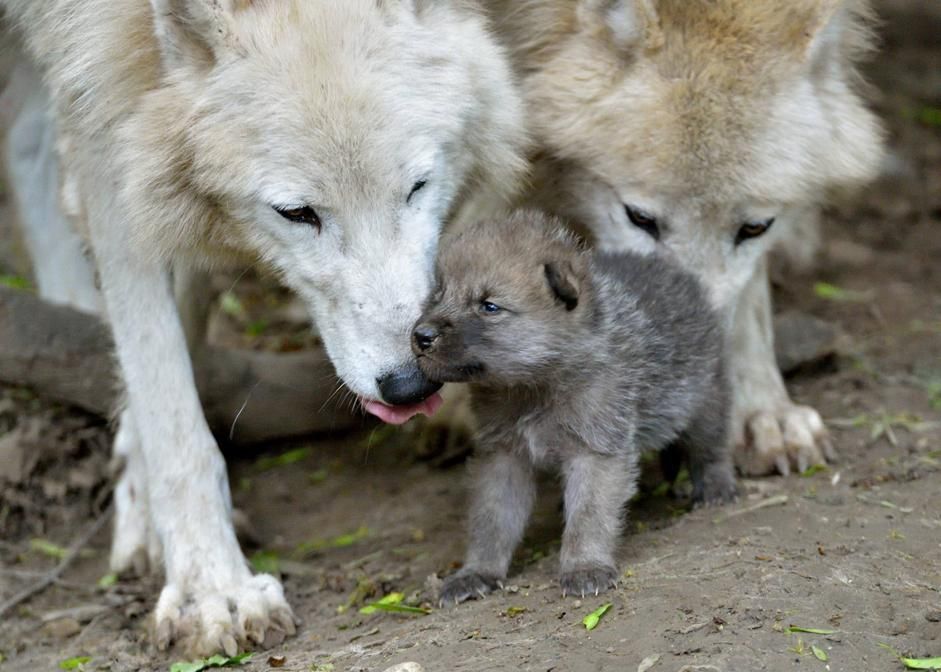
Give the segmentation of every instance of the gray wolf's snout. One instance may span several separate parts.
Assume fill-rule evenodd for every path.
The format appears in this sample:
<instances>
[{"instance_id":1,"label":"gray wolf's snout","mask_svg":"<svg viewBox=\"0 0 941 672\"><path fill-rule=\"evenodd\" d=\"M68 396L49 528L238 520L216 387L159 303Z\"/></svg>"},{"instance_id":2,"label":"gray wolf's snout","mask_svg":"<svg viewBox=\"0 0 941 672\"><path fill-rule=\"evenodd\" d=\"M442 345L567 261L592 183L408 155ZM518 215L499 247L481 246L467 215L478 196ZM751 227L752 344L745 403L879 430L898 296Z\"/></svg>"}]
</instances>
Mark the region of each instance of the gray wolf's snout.
<instances>
[{"instance_id":1,"label":"gray wolf's snout","mask_svg":"<svg viewBox=\"0 0 941 672\"><path fill-rule=\"evenodd\" d=\"M411 363L377 379L378 387L384 402L391 405L404 406L415 404L425 400L441 388L441 384L429 380L422 372L415 363Z\"/></svg>"},{"instance_id":2,"label":"gray wolf's snout","mask_svg":"<svg viewBox=\"0 0 941 672\"><path fill-rule=\"evenodd\" d=\"M417 325L413 332L413 342L416 353L421 352L426 352L432 349L440 337L440 328L435 324L428 322L424 322Z\"/></svg>"}]
</instances>

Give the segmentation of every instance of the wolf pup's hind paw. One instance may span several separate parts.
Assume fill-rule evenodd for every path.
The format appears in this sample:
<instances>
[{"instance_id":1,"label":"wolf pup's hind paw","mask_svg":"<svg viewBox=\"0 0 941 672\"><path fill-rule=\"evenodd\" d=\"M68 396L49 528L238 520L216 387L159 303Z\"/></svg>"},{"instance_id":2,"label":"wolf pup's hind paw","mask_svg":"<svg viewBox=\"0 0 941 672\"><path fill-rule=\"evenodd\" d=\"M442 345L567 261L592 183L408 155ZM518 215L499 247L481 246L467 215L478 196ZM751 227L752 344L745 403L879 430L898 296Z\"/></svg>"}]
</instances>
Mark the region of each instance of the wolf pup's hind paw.
<instances>
[{"instance_id":1,"label":"wolf pup's hind paw","mask_svg":"<svg viewBox=\"0 0 941 672\"><path fill-rule=\"evenodd\" d=\"M295 618L284 596L280 583L271 575L248 576L245 581L227 591L208 591L187 595L174 585L167 585L161 594L155 612L155 641L158 649L165 650L172 644L179 643L186 654L195 657L208 656L222 652L232 657L242 650L256 646L267 648L280 644L285 638L296 633Z\"/></svg>"},{"instance_id":2,"label":"wolf pup's hind paw","mask_svg":"<svg viewBox=\"0 0 941 672\"><path fill-rule=\"evenodd\" d=\"M501 581L497 578L483 576L471 570L462 570L445 579L439 593L439 603L442 607L455 606L467 600L483 598L495 590L502 587Z\"/></svg>"},{"instance_id":3,"label":"wolf pup's hind paw","mask_svg":"<svg viewBox=\"0 0 941 672\"><path fill-rule=\"evenodd\" d=\"M582 598L602 593L617 587L617 571L611 567L591 567L563 572L560 581L563 597L573 596Z\"/></svg>"},{"instance_id":4,"label":"wolf pup's hind paw","mask_svg":"<svg viewBox=\"0 0 941 672\"><path fill-rule=\"evenodd\" d=\"M745 443L736 447L736 463L741 472L747 475L765 475L776 471L782 475L789 475L794 468L800 474L813 465L824 465L828 462L835 462L838 457L833 447L823 420L817 411L811 407L789 404L776 411L760 411L745 419Z\"/></svg>"}]
</instances>

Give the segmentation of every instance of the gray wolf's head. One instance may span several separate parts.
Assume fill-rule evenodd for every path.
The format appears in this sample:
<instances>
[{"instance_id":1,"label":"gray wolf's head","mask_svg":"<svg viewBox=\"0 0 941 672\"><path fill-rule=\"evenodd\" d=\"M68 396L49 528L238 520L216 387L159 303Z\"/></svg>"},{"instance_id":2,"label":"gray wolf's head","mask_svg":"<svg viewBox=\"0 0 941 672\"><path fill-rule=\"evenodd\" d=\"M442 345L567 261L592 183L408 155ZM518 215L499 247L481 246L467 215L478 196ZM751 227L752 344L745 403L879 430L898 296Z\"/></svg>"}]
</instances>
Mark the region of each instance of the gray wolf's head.
<instances>
[{"instance_id":1,"label":"gray wolf's head","mask_svg":"<svg viewBox=\"0 0 941 672\"><path fill-rule=\"evenodd\" d=\"M856 0L798 0L784 3L767 0L553 0L509 13L510 30L523 34L525 20L543 26L516 44L526 68L525 91L537 139L548 158L542 201L588 227L602 248L647 251L660 247L701 278L718 306L732 305L767 250L779 239L794 235L795 222L832 192L864 183L875 175L881 154L881 131L855 89L854 59L868 46L866 3Z\"/></svg>"},{"instance_id":2,"label":"gray wolf's head","mask_svg":"<svg viewBox=\"0 0 941 672\"><path fill-rule=\"evenodd\" d=\"M409 346L410 330L431 287L433 263L441 227L470 189L512 190L524 162L521 111L502 52L494 45L483 18L464 0L152 0L164 86L150 94L127 126L129 187L126 196L141 214L142 230L171 254L195 248L201 253L266 262L305 300L340 377L362 400L410 406L435 390L415 369Z\"/></svg>"},{"instance_id":3,"label":"gray wolf's head","mask_svg":"<svg viewBox=\"0 0 941 672\"><path fill-rule=\"evenodd\" d=\"M588 307L589 257L561 225L534 211L519 211L510 216L486 220L462 228L444 238L436 269L436 286L429 304L413 330L413 348L422 371L432 380L444 382L474 381L500 385L540 383L568 357L584 329Z\"/></svg>"}]
</instances>

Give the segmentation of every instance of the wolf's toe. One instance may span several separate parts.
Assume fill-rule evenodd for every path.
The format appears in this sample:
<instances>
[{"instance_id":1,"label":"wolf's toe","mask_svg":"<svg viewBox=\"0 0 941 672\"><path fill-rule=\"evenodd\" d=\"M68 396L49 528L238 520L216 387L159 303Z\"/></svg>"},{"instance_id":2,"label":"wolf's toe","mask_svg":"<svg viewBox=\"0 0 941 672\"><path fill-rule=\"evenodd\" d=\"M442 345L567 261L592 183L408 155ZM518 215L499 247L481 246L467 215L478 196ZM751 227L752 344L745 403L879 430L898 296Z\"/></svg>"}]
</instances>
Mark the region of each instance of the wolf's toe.
<instances>
[{"instance_id":1,"label":"wolf's toe","mask_svg":"<svg viewBox=\"0 0 941 672\"><path fill-rule=\"evenodd\" d=\"M793 469L800 473L815 465L823 465L837 460L837 455L831 443L824 423L818 412L809 407L789 405L773 412L760 412L751 416L745 423L745 443L736 448L736 463L740 470L747 475L763 475L775 472L787 476Z\"/></svg>"},{"instance_id":2,"label":"wolf's toe","mask_svg":"<svg viewBox=\"0 0 941 672\"><path fill-rule=\"evenodd\" d=\"M559 582L564 596L575 596L596 595L617 587L617 571L611 567L591 567L563 572Z\"/></svg>"},{"instance_id":3,"label":"wolf's toe","mask_svg":"<svg viewBox=\"0 0 941 672\"><path fill-rule=\"evenodd\" d=\"M210 590L186 592L171 584L164 588L155 610L155 642L162 651L177 643L188 656L203 657L219 653L233 656L244 649L278 644L296 631L294 616L284 597L280 584L271 575L245 576L236 585Z\"/></svg>"},{"instance_id":4,"label":"wolf's toe","mask_svg":"<svg viewBox=\"0 0 941 672\"><path fill-rule=\"evenodd\" d=\"M471 599L481 599L500 587L500 580L494 577L487 577L472 571L462 570L444 580L439 595L439 601L442 606L454 606Z\"/></svg>"}]
</instances>

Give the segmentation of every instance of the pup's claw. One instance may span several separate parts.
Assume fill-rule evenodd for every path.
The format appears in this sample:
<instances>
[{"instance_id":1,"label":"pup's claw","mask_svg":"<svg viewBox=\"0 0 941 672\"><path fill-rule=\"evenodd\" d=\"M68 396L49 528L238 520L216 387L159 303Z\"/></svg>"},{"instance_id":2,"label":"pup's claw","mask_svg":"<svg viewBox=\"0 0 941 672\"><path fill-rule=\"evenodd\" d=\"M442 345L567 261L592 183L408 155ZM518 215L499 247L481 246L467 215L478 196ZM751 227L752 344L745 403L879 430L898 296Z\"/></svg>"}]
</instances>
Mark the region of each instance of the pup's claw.
<instances>
[{"instance_id":1,"label":"pup's claw","mask_svg":"<svg viewBox=\"0 0 941 672\"><path fill-rule=\"evenodd\" d=\"M823 465L838 459L821 416L813 408L794 405L788 402L775 411L760 411L744 420L744 438L736 448L736 465L745 475L763 475L776 472L787 477L793 469L802 472L814 465Z\"/></svg>"},{"instance_id":2,"label":"pup's claw","mask_svg":"<svg viewBox=\"0 0 941 672\"><path fill-rule=\"evenodd\" d=\"M593 593L597 596L606 591L617 587L617 571L611 567L590 567L587 568L563 572L560 581L563 599L570 595L580 595L582 599Z\"/></svg>"},{"instance_id":3,"label":"pup's claw","mask_svg":"<svg viewBox=\"0 0 941 672\"><path fill-rule=\"evenodd\" d=\"M445 579L440 590L439 601L440 607L454 606L471 599L482 599L499 587L502 589L502 585L499 580L493 577L487 577L465 568Z\"/></svg>"}]
</instances>

